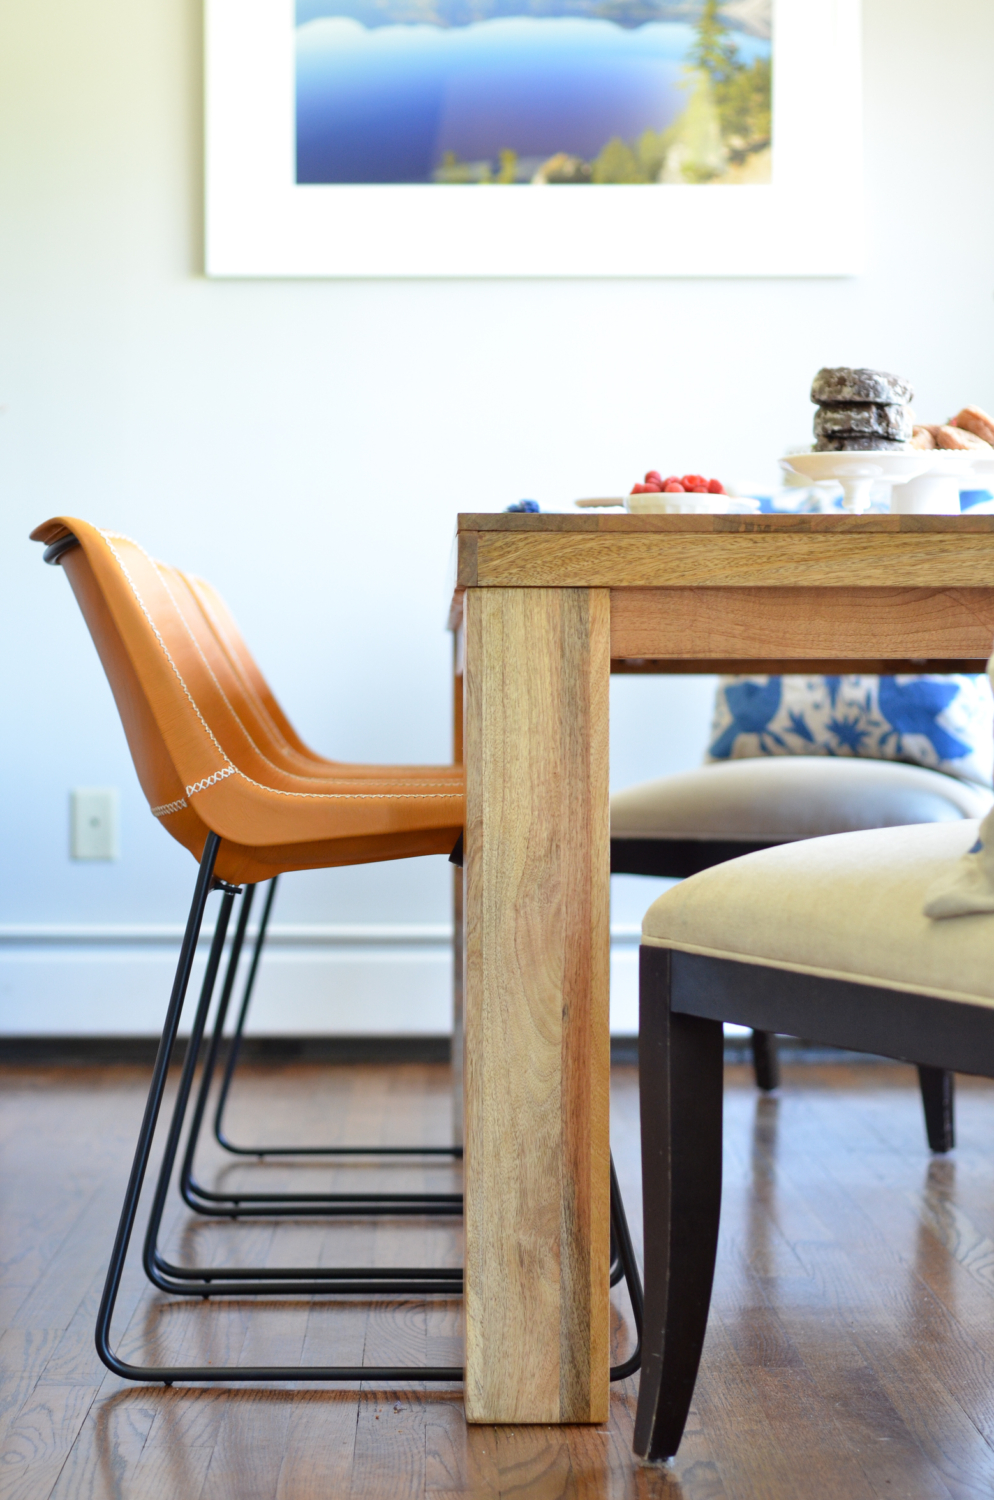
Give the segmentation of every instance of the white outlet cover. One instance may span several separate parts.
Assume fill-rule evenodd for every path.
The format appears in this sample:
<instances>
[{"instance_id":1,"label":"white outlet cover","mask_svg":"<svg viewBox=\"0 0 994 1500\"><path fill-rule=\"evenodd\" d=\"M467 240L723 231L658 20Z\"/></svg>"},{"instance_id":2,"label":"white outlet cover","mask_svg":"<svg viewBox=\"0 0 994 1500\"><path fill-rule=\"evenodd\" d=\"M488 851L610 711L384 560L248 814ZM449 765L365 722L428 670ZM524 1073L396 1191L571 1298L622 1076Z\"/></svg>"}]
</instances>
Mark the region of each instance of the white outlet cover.
<instances>
[{"instance_id":1,"label":"white outlet cover","mask_svg":"<svg viewBox=\"0 0 994 1500\"><path fill-rule=\"evenodd\" d=\"M118 792L116 788L75 788L70 795L70 856L77 860L114 860L119 857L118 814Z\"/></svg>"}]
</instances>

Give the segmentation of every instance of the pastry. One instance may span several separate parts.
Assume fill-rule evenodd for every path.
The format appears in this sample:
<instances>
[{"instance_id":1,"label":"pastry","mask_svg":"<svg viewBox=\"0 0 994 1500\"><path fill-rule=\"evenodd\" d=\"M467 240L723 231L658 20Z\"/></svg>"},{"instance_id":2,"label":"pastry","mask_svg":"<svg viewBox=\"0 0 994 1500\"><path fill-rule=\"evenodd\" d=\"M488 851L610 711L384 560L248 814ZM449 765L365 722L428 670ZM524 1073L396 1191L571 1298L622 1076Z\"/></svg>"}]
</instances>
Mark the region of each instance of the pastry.
<instances>
[{"instance_id":1,"label":"pastry","mask_svg":"<svg viewBox=\"0 0 994 1500\"><path fill-rule=\"evenodd\" d=\"M913 390L907 382L887 372L861 368L838 367L821 369L815 377L811 389L811 401L819 405L846 403L907 404L913 397Z\"/></svg>"},{"instance_id":2,"label":"pastry","mask_svg":"<svg viewBox=\"0 0 994 1500\"><path fill-rule=\"evenodd\" d=\"M934 450L936 446L935 438L931 428L923 425L915 425L910 443L910 448L922 451Z\"/></svg>"},{"instance_id":3,"label":"pastry","mask_svg":"<svg viewBox=\"0 0 994 1500\"><path fill-rule=\"evenodd\" d=\"M990 445L994 445L994 419L980 408L975 406L967 406L952 419L950 425L972 433Z\"/></svg>"},{"instance_id":4,"label":"pastry","mask_svg":"<svg viewBox=\"0 0 994 1500\"><path fill-rule=\"evenodd\" d=\"M957 426L945 425L934 428L933 432L937 448L957 451L976 450L994 452L994 447L976 434Z\"/></svg>"},{"instance_id":5,"label":"pastry","mask_svg":"<svg viewBox=\"0 0 994 1500\"><path fill-rule=\"evenodd\" d=\"M913 421L909 408L902 404L841 403L837 405L823 405L815 412L814 433L818 437L848 433L862 435L876 435L892 439L907 440L912 436Z\"/></svg>"},{"instance_id":6,"label":"pastry","mask_svg":"<svg viewBox=\"0 0 994 1500\"><path fill-rule=\"evenodd\" d=\"M907 442L881 437L847 433L819 436L812 449L816 452L881 451L905 451L908 446Z\"/></svg>"}]
</instances>

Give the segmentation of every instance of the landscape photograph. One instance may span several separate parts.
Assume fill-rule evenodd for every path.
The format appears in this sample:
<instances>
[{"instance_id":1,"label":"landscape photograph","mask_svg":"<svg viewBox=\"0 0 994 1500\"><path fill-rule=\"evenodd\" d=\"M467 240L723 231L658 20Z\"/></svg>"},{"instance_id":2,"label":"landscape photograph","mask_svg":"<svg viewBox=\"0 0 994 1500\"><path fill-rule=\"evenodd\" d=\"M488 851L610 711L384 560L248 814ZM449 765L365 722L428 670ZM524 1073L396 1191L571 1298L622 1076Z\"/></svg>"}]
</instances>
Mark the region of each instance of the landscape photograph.
<instances>
[{"instance_id":1,"label":"landscape photograph","mask_svg":"<svg viewBox=\"0 0 994 1500\"><path fill-rule=\"evenodd\" d=\"M772 171L772 0L296 0L296 182L305 184L551 185L721 185L769 183Z\"/></svg>"}]
</instances>

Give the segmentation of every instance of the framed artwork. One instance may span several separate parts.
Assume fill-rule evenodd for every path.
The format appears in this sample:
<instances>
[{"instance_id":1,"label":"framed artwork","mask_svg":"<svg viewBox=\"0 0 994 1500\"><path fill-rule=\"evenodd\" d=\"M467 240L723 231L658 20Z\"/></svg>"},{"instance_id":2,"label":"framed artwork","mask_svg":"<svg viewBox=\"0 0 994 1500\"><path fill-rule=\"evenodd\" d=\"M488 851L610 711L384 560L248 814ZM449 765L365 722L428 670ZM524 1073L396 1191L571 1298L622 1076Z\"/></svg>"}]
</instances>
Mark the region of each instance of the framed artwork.
<instances>
[{"instance_id":1,"label":"framed artwork","mask_svg":"<svg viewBox=\"0 0 994 1500\"><path fill-rule=\"evenodd\" d=\"M860 0L206 0L206 270L210 276L277 277L745 276L854 274L862 260Z\"/></svg>"}]
</instances>

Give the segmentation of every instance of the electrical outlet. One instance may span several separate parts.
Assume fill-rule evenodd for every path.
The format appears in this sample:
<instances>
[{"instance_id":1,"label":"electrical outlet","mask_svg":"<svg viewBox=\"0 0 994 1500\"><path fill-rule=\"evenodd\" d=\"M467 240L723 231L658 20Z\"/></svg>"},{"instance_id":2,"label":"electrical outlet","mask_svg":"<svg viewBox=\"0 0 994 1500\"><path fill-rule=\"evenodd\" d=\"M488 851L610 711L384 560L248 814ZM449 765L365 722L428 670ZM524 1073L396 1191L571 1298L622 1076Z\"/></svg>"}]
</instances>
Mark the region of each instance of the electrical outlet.
<instances>
[{"instance_id":1,"label":"electrical outlet","mask_svg":"<svg viewBox=\"0 0 994 1500\"><path fill-rule=\"evenodd\" d=\"M70 794L70 856L78 860L116 860L119 856L118 829L118 793L116 788L76 788Z\"/></svg>"}]
</instances>

